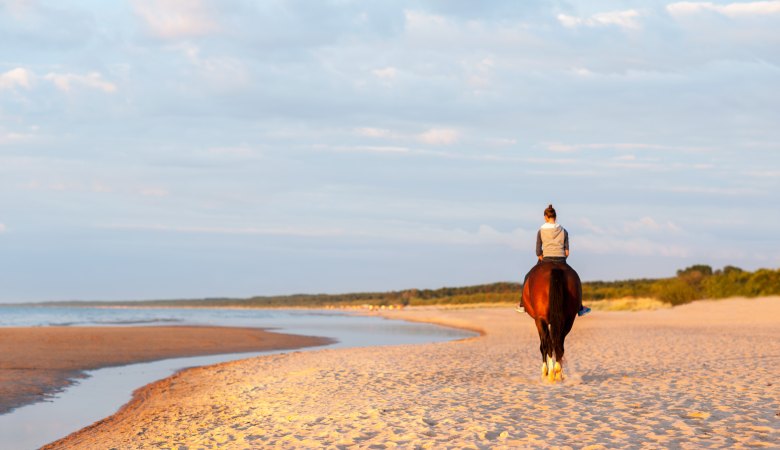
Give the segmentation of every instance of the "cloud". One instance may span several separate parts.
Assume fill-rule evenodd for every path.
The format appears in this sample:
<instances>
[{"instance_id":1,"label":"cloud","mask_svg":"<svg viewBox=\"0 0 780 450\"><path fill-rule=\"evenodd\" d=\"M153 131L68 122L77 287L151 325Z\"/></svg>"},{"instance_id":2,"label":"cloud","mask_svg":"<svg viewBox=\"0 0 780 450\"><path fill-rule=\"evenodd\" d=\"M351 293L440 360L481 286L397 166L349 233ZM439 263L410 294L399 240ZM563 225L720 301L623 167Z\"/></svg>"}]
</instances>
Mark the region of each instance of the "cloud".
<instances>
[{"instance_id":1,"label":"cloud","mask_svg":"<svg viewBox=\"0 0 780 450\"><path fill-rule=\"evenodd\" d=\"M33 138L34 134L28 134L12 132L4 132L0 129L0 145L5 145L18 143Z\"/></svg>"},{"instance_id":2,"label":"cloud","mask_svg":"<svg viewBox=\"0 0 780 450\"><path fill-rule=\"evenodd\" d=\"M398 71L395 67L387 67L380 69L376 69L372 71L373 75L379 78L384 80L388 80L396 78Z\"/></svg>"},{"instance_id":3,"label":"cloud","mask_svg":"<svg viewBox=\"0 0 780 450\"><path fill-rule=\"evenodd\" d=\"M138 193L144 196L153 197L165 197L169 195L169 191L165 189L156 187L147 187L139 189Z\"/></svg>"},{"instance_id":4,"label":"cloud","mask_svg":"<svg viewBox=\"0 0 780 450\"><path fill-rule=\"evenodd\" d=\"M75 73L63 73L51 72L43 76L36 75L34 72L28 69L18 67L1 74L0 75L0 90L9 89L13 89L19 87L27 89L31 89L37 80L44 80L50 82L58 89L64 92L69 92L76 86L80 86L98 90L108 93L116 92L117 88L115 84L104 79L102 74L94 71L83 75Z\"/></svg>"},{"instance_id":5,"label":"cloud","mask_svg":"<svg viewBox=\"0 0 780 450\"><path fill-rule=\"evenodd\" d=\"M60 90L64 92L70 92L74 86L81 86L102 91L108 93L113 93L117 91L116 85L104 79L100 73L96 72L91 72L85 75L69 73L50 73L44 76L43 79L50 81Z\"/></svg>"},{"instance_id":6,"label":"cloud","mask_svg":"<svg viewBox=\"0 0 780 450\"><path fill-rule=\"evenodd\" d=\"M756 170L744 172L744 175L751 177L764 178L771 178L780 179L780 170Z\"/></svg>"},{"instance_id":7,"label":"cloud","mask_svg":"<svg viewBox=\"0 0 780 450\"><path fill-rule=\"evenodd\" d=\"M31 72L23 68L14 68L4 73L0 74L0 90L9 89L13 89L17 87L22 87L28 89L30 88L33 76Z\"/></svg>"},{"instance_id":8,"label":"cloud","mask_svg":"<svg viewBox=\"0 0 780 450\"><path fill-rule=\"evenodd\" d=\"M597 254L620 254L632 256L659 256L677 258L686 258L691 254L690 249L681 245L671 244L664 242L656 242L643 237L631 238L621 238L613 236L582 235L577 237L576 248L574 245L572 251L582 250Z\"/></svg>"},{"instance_id":9,"label":"cloud","mask_svg":"<svg viewBox=\"0 0 780 450\"><path fill-rule=\"evenodd\" d=\"M641 26L637 19L642 15L637 10L625 10L623 11L617 11L598 13L586 18L577 17L564 14L559 14L557 17L558 21L565 27L570 28L576 28L580 26L594 27L615 26L625 29L639 29Z\"/></svg>"},{"instance_id":10,"label":"cloud","mask_svg":"<svg viewBox=\"0 0 780 450\"><path fill-rule=\"evenodd\" d=\"M512 146L518 143L517 139L511 138L486 138L485 141L490 144L496 146Z\"/></svg>"},{"instance_id":11,"label":"cloud","mask_svg":"<svg viewBox=\"0 0 780 450\"><path fill-rule=\"evenodd\" d=\"M629 235L640 233L653 232L667 232L678 233L681 231L680 227L670 221L666 221L665 223L660 223L651 217L645 216L636 221L630 221L624 222L623 227L624 232Z\"/></svg>"},{"instance_id":12,"label":"cloud","mask_svg":"<svg viewBox=\"0 0 780 450\"><path fill-rule=\"evenodd\" d=\"M548 142L543 144L550 152L565 153L576 152L582 150L655 150L674 151L697 152L701 152L708 149L698 147L678 146L627 142L609 143L573 144L568 144L557 142Z\"/></svg>"},{"instance_id":13,"label":"cloud","mask_svg":"<svg viewBox=\"0 0 780 450\"><path fill-rule=\"evenodd\" d=\"M405 21L407 29L428 32L434 29L439 29L451 26L450 21L443 15L432 14L424 11L408 10L404 12Z\"/></svg>"},{"instance_id":14,"label":"cloud","mask_svg":"<svg viewBox=\"0 0 780 450\"><path fill-rule=\"evenodd\" d=\"M397 136L391 131L386 129L378 128L366 127L362 127L354 130L357 135L374 138L387 138Z\"/></svg>"},{"instance_id":15,"label":"cloud","mask_svg":"<svg viewBox=\"0 0 780 450\"><path fill-rule=\"evenodd\" d=\"M403 154L418 153L407 147L395 146L374 146L366 145L344 146L316 145L312 147L318 150L323 150L336 152L353 153L384 153L389 154L393 153L396 154L405 153Z\"/></svg>"},{"instance_id":16,"label":"cloud","mask_svg":"<svg viewBox=\"0 0 780 450\"><path fill-rule=\"evenodd\" d=\"M751 198L757 196L764 196L768 195L768 192L752 188L736 187L704 186L673 186L671 187L660 187L655 190L685 194L696 194L720 196L741 197Z\"/></svg>"},{"instance_id":17,"label":"cloud","mask_svg":"<svg viewBox=\"0 0 780 450\"><path fill-rule=\"evenodd\" d=\"M199 226L187 226L152 224L109 224L105 225L97 225L96 228L105 229L128 230L154 231L165 232L192 233L238 235L257 235L280 236L307 237L331 237L343 235L345 231L337 228L329 229L287 227L221 227Z\"/></svg>"},{"instance_id":18,"label":"cloud","mask_svg":"<svg viewBox=\"0 0 780 450\"><path fill-rule=\"evenodd\" d=\"M132 4L135 12L144 22L146 26L152 34L160 38L169 39L204 36L220 30L220 26L212 19L214 12L207 8L202 0L133 0Z\"/></svg>"},{"instance_id":19,"label":"cloud","mask_svg":"<svg viewBox=\"0 0 780 450\"><path fill-rule=\"evenodd\" d=\"M189 43L172 46L183 54L190 63L198 69L200 75L212 86L224 91L231 91L245 88L250 85L252 78L250 71L244 61L238 58L221 56L217 57L206 57L202 56L200 47Z\"/></svg>"},{"instance_id":20,"label":"cloud","mask_svg":"<svg viewBox=\"0 0 780 450\"><path fill-rule=\"evenodd\" d=\"M37 2L37 0L3 0L0 4L2 8L8 11L15 17L17 17L32 10Z\"/></svg>"},{"instance_id":21,"label":"cloud","mask_svg":"<svg viewBox=\"0 0 780 450\"><path fill-rule=\"evenodd\" d=\"M458 131L453 129L443 129L433 128L419 135L418 139L426 144L437 145L449 145L458 141L459 137Z\"/></svg>"},{"instance_id":22,"label":"cloud","mask_svg":"<svg viewBox=\"0 0 780 450\"><path fill-rule=\"evenodd\" d=\"M0 223L0 233L2 233L6 231L7 229L6 225L4 223Z\"/></svg>"},{"instance_id":23,"label":"cloud","mask_svg":"<svg viewBox=\"0 0 780 450\"><path fill-rule=\"evenodd\" d=\"M372 237L382 238L412 243L474 246L479 245L489 245L506 246L516 249L530 249L535 241L535 232L519 228L506 232L499 231L491 226L483 224L478 226L476 231L469 231L462 229L448 229L428 226L409 229L392 229L377 233L371 233Z\"/></svg>"},{"instance_id":24,"label":"cloud","mask_svg":"<svg viewBox=\"0 0 780 450\"><path fill-rule=\"evenodd\" d=\"M645 236L649 234L663 234L665 235L682 233L682 229L677 225L671 221L659 221L649 216L645 216L635 220L626 220L616 224L611 222L607 225L602 226L595 224L588 218L581 218L578 224L595 235L602 236L611 236L632 237Z\"/></svg>"},{"instance_id":25,"label":"cloud","mask_svg":"<svg viewBox=\"0 0 780 450\"><path fill-rule=\"evenodd\" d=\"M223 147L212 147L207 149L206 152L211 155L218 156L232 157L245 158L257 156L257 151L251 147L244 145L239 146Z\"/></svg>"},{"instance_id":26,"label":"cloud","mask_svg":"<svg viewBox=\"0 0 780 450\"><path fill-rule=\"evenodd\" d=\"M780 14L780 1L758 1L760 2L732 3L722 5L709 2L678 2L667 5L666 10L673 16L683 16L703 13L708 12L714 12L732 18L748 17L772 15Z\"/></svg>"}]
</instances>

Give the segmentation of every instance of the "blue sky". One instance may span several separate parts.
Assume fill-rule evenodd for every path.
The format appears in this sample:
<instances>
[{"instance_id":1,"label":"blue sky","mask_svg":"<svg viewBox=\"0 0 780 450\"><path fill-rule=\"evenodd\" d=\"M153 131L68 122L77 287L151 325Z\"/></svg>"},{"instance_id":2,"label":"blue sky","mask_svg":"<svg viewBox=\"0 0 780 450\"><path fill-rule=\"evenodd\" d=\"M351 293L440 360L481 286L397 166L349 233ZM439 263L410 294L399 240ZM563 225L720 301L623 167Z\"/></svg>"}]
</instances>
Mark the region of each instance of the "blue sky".
<instances>
[{"instance_id":1,"label":"blue sky","mask_svg":"<svg viewBox=\"0 0 780 450\"><path fill-rule=\"evenodd\" d=\"M780 266L778 191L780 181L780 2L514 1L306 1L182 0L76 1L0 0L0 301L170 298L431 288L520 279L534 261L534 239L546 204L553 203L571 237L571 263L585 280L668 276L689 264L734 265L749 269Z\"/></svg>"}]
</instances>

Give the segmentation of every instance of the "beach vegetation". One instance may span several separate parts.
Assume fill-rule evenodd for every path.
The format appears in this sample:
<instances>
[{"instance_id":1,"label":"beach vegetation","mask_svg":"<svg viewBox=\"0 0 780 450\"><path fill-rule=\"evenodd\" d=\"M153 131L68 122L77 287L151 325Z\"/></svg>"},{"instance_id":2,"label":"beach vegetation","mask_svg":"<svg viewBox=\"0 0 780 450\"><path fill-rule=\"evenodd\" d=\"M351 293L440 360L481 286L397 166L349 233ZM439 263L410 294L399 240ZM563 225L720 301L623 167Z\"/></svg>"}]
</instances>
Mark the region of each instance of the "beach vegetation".
<instances>
[{"instance_id":1,"label":"beach vegetation","mask_svg":"<svg viewBox=\"0 0 780 450\"><path fill-rule=\"evenodd\" d=\"M583 300L587 303L597 305L597 309L624 310L655 308L661 304L674 306L702 299L716 299L740 296L749 297L780 295L780 269L760 269L754 272L746 271L734 266L727 266L717 270L707 265L698 264L677 271L674 277L655 279L635 279L615 281L589 281L583 283ZM430 306L438 305L509 304L517 303L520 299L523 284L514 282L501 282L481 285L462 287L445 287L438 289L410 289L398 291L336 294L301 294L281 296L257 296L249 298L221 298L109 302L68 302L69 305L96 306L202 307L287 308L324 308Z\"/></svg>"}]
</instances>

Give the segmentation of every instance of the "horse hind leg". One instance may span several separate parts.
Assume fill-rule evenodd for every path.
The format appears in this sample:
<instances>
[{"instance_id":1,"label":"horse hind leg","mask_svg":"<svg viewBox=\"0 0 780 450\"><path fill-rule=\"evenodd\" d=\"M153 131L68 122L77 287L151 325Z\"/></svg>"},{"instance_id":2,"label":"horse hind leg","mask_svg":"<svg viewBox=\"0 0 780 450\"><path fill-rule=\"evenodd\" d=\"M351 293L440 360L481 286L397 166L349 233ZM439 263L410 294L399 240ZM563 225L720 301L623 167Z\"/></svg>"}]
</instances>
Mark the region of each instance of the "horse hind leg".
<instances>
[{"instance_id":1,"label":"horse hind leg","mask_svg":"<svg viewBox=\"0 0 780 450\"><path fill-rule=\"evenodd\" d=\"M542 358L541 374L543 378L548 376L551 372L552 366L548 363L553 353L552 341L549 334L549 326L547 322L543 320L537 319L536 324L540 339L540 351Z\"/></svg>"},{"instance_id":2,"label":"horse hind leg","mask_svg":"<svg viewBox=\"0 0 780 450\"><path fill-rule=\"evenodd\" d=\"M543 368L543 377L546 376L550 382L554 382L556 378L556 374L561 371L556 372L556 365L560 365L556 362L555 355L554 341L552 338L552 328L549 324L545 324L546 336L546 350L543 356L544 360L543 364L546 368Z\"/></svg>"},{"instance_id":3,"label":"horse hind leg","mask_svg":"<svg viewBox=\"0 0 780 450\"><path fill-rule=\"evenodd\" d=\"M553 356L549 358L550 362L549 375L551 381L563 381L562 361L564 353L564 346L563 341L565 336L558 336L558 339L554 339L551 348ZM559 332L559 330L551 330L551 332Z\"/></svg>"},{"instance_id":4,"label":"horse hind leg","mask_svg":"<svg viewBox=\"0 0 780 450\"><path fill-rule=\"evenodd\" d=\"M566 336L570 331L573 325L574 318L573 316L567 319L562 330L558 330L559 335L554 344L554 349L556 361L554 368L555 374L555 380L559 381L563 381L562 360L565 352L564 345Z\"/></svg>"}]
</instances>

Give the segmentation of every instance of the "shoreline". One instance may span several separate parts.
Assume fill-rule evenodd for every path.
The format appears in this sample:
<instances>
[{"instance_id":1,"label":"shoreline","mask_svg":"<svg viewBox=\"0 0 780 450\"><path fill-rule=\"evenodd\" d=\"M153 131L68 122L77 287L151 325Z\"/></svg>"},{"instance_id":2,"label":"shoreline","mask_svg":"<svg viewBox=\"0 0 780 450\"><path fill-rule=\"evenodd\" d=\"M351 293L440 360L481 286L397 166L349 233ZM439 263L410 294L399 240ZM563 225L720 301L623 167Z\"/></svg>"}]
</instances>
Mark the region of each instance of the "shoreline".
<instances>
[{"instance_id":1,"label":"shoreline","mask_svg":"<svg viewBox=\"0 0 780 450\"><path fill-rule=\"evenodd\" d=\"M700 302L669 309L635 312L596 312L577 322L567 340L566 381L559 387L538 382L538 338L529 318L498 309L440 310L406 310L380 314L391 319L414 320L485 331L481 337L443 343L370 348L334 349L253 358L186 370L137 390L132 401L113 415L43 448L142 448L158 446L216 446L310 448L323 446L480 447L524 447L575 446L612 447L661 446L726 447L779 446L780 428L777 374L780 370L780 297ZM686 364L679 365L679 354L686 354Z\"/></svg>"},{"instance_id":2,"label":"shoreline","mask_svg":"<svg viewBox=\"0 0 780 450\"><path fill-rule=\"evenodd\" d=\"M86 376L85 371L179 357L255 352L273 350L290 350L333 343L332 339L279 333L256 328L219 327L213 326L139 326L117 327L50 326L46 327L0 327L0 414L6 414L22 406L46 400Z\"/></svg>"}]
</instances>

